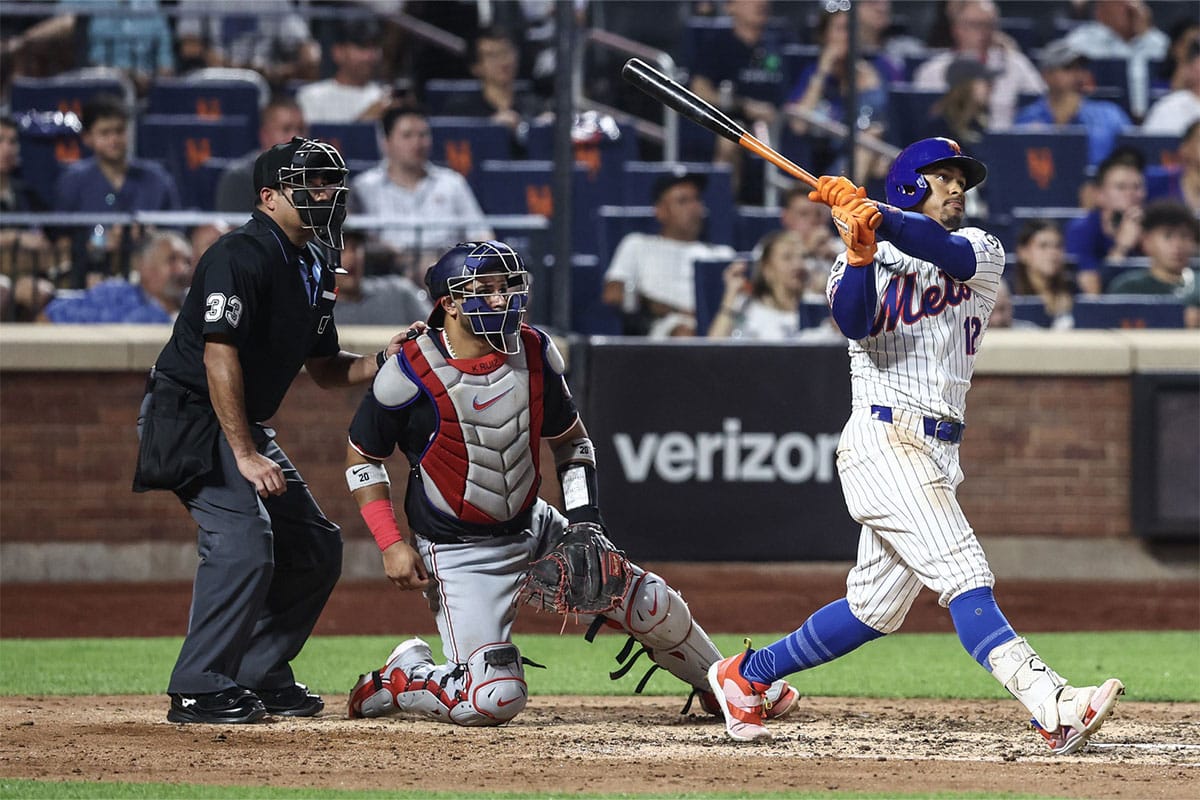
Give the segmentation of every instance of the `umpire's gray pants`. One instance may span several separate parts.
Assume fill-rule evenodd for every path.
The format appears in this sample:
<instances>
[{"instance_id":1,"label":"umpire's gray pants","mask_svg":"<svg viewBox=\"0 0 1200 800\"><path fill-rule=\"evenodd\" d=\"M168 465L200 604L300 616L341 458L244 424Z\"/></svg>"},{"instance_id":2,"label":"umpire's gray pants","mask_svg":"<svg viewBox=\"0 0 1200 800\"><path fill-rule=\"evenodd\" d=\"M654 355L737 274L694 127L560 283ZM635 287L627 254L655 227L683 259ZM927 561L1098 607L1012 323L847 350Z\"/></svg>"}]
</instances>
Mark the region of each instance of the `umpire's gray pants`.
<instances>
[{"instance_id":1,"label":"umpire's gray pants","mask_svg":"<svg viewBox=\"0 0 1200 800\"><path fill-rule=\"evenodd\" d=\"M213 471L176 493L199 525L198 546L200 560L195 580L187 634L170 680L168 692L189 694L218 691L238 685L253 689L280 689L295 682L289 662L301 651L341 573L342 541L339 528L324 516L301 476L274 439L272 430L251 426L259 452L281 465L287 488L283 495L262 499L237 469L236 460L222 432L218 437L218 455Z\"/></svg>"}]
</instances>

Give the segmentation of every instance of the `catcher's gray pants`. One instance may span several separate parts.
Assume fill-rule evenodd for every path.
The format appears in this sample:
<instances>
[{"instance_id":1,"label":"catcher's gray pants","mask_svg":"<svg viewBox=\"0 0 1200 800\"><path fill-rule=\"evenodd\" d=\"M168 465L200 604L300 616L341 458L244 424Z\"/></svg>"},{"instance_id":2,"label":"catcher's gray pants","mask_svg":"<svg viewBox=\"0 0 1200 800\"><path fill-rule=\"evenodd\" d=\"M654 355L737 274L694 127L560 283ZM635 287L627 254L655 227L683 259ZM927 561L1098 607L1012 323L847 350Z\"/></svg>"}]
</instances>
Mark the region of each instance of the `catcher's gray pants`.
<instances>
[{"instance_id":1,"label":"catcher's gray pants","mask_svg":"<svg viewBox=\"0 0 1200 800\"><path fill-rule=\"evenodd\" d=\"M273 430L251 426L259 452L282 466L287 488L283 495L262 499L240 472L223 433L218 436L218 455L213 471L176 493L198 524L199 564L195 578L188 630L167 691L188 694L218 691L238 685L254 689L280 689L295 682L289 663L305 644L341 572L342 542L339 528L324 516L297 470L273 438Z\"/></svg>"}]
</instances>

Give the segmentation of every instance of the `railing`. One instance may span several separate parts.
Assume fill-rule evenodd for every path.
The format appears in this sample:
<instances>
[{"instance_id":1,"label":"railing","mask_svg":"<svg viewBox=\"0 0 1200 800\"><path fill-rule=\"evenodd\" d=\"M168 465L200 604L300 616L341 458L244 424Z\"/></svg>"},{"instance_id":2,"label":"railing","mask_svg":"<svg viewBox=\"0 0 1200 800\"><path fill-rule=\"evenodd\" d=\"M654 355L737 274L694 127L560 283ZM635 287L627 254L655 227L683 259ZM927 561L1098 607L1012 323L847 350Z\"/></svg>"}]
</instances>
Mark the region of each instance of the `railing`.
<instances>
[{"instance_id":1,"label":"railing","mask_svg":"<svg viewBox=\"0 0 1200 800\"><path fill-rule=\"evenodd\" d=\"M587 107L616 116L630 117L627 112L613 108L583 95L583 68L586 45L593 45L637 57L652 63L664 74L674 77L677 73L676 63L669 54L618 34L592 27L582 37L584 46L576 51L573 72L576 102L580 108ZM637 117L632 117L634 128L642 136L663 146L664 161L678 161L678 136L679 114L664 105L662 125Z\"/></svg>"}]
</instances>

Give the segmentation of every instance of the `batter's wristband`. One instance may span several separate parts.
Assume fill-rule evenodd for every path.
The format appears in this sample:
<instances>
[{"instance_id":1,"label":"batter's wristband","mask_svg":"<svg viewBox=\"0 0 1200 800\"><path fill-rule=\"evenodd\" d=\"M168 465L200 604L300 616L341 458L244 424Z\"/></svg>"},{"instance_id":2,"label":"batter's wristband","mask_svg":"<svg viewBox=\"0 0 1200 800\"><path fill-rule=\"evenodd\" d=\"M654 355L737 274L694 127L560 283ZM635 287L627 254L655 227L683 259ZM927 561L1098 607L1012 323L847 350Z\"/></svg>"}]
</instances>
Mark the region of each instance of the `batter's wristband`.
<instances>
[{"instance_id":1,"label":"batter's wristband","mask_svg":"<svg viewBox=\"0 0 1200 800\"><path fill-rule=\"evenodd\" d=\"M367 525L381 552L394 544L404 540L396 522L393 504L389 499L383 498L368 502L360 508L360 513Z\"/></svg>"}]
</instances>

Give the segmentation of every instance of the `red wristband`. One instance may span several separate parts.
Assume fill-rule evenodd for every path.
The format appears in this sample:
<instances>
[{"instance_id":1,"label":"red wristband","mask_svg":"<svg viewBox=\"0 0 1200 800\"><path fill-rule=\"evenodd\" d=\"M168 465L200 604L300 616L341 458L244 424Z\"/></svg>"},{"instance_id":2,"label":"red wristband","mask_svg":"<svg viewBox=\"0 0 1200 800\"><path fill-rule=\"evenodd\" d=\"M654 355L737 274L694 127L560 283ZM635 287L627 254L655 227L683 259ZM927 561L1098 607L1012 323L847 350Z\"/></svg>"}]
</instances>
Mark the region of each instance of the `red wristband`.
<instances>
[{"instance_id":1,"label":"red wristband","mask_svg":"<svg viewBox=\"0 0 1200 800\"><path fill-rule=\"evenodd\" d=\"M388 499L379 499L369 502L360 508L360 513L377 543L378 547L382 551L394 544L403 540L396 521L392 502Z\"/></svg>"}]
</instances>

